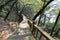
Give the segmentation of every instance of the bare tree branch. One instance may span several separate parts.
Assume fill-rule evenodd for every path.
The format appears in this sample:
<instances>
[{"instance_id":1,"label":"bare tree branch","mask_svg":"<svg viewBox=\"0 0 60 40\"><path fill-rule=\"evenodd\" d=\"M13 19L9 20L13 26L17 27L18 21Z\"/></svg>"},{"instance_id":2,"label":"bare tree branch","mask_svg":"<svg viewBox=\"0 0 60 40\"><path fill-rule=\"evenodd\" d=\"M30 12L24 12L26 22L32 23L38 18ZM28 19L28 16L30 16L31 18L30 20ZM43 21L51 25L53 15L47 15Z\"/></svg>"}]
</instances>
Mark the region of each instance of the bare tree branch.
<instances>
[{"instance_id":1,"label":"bare tree branch","mask_svg":"<svg viewBox=\"0 0 60 40\"><path fill-rule=\"evenodd\" d=\"M51 0L49 1L48 1L46 5L43 7L42 8L34 17L33 20L35 20L38 15L39 17L40 13L41 15L42 13L47 6L53 1L55 0Z\"/></svg>"}]
</instances>

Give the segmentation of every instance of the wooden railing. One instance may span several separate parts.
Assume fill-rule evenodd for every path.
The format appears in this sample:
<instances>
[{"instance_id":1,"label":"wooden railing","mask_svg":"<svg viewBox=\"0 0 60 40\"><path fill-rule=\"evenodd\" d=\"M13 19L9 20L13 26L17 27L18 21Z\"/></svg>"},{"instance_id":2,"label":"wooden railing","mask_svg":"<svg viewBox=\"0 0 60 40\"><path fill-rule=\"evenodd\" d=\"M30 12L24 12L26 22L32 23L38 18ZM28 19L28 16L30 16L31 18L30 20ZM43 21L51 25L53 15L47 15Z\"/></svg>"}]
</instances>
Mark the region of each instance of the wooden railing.
<instances>
[{"instance_id":1,"label":"wooden railing","mask_svg":"<svg viewBox=\"0 0 60 40\"><path fill-rule=\"evenodd\" d=\"M49 34L44 31L39 27L32 22L33 21L28 20L28 23L30 27L30 31L31 31L36 40L54 40L56 39L52 38Z\"/></svg>"}]
</instances>

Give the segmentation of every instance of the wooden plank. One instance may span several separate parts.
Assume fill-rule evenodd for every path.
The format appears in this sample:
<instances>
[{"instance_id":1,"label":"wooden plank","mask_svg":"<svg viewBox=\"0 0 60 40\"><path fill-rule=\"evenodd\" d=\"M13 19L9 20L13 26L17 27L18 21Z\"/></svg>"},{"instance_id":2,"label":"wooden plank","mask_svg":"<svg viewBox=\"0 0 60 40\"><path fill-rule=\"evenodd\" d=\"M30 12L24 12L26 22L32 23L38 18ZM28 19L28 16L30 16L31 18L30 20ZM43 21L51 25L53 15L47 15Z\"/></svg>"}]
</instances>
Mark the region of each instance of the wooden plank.
<instances>
[{"instance_id":1,"label":"wooden plank","mask_svg":"<svg viewBox=\"0 0 60 40\"><path fill-rule=\"evenodd\" d=\"M40 32L43 36L50 40L54 40L55 39L51 37L48 33L44 31L39 27L36 25L35 26Z\"/></svg>"},{"instance_id":2,"label":"wooden plank","mask_svg":"<svg viewBox=\"0 0 60 40\"><path fill-rule=\"evenodd\" d=\"M42 30L41 27L39 27L35 24L34 23L34 27L36 27L42 35L43 36L49 40L55 40L55 39L51 37L48 33ZM28 19L29 23L27 23L31 26L32 23L33 25L33 22L29 20Z\"/></svg>"}]
</instances>

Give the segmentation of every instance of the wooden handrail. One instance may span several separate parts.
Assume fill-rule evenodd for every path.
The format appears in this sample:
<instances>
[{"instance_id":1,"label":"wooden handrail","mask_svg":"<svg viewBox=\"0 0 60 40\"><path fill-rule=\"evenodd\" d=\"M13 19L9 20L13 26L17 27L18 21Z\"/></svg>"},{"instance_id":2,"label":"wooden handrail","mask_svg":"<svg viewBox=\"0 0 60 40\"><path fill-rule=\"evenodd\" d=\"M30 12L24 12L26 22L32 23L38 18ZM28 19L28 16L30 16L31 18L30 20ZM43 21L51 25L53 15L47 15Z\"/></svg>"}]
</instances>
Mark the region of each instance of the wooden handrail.
<instances>
[{"instance_id":1,"label":"wooden handrail","mask_svg":"<svg viewBox=\"0 0 60 40\"><path fill-rule=\"evenodd\" d=\"M42 30L40 26L39 28L35 23L34 25L33 22L29 20L28 19L28 23L30 27L33 27L33 24L34 26L38 31L39 29L40 34L46 38L46 39L51 40L55 40L55 39L51 37L48 33Z\"/></svg>"}]
</instances>

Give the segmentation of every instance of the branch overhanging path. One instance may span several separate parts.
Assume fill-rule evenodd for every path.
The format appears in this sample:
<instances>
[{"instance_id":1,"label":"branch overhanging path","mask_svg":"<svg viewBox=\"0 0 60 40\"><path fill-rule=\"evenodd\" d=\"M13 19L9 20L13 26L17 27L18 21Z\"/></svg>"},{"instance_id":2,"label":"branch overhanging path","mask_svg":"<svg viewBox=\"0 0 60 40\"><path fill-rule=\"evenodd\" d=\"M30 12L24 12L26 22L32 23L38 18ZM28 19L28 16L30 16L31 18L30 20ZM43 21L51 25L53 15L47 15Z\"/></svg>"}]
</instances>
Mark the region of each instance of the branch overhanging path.
<instances>
[{"instance_id":1,"label":"branch overhanging path","mask_svg":"<svg viewBox=\"0 0 60 40\"><path fill-rule=\"evenodd\" d=\"M35 20L37 17L38 16L41 14L42 14L42 13L47 6L53 1L55 0L49 0L51 1L47 2L48 3L44 6L42 8L34 17L32 20Z\"/></svg>"}]
</instances>

